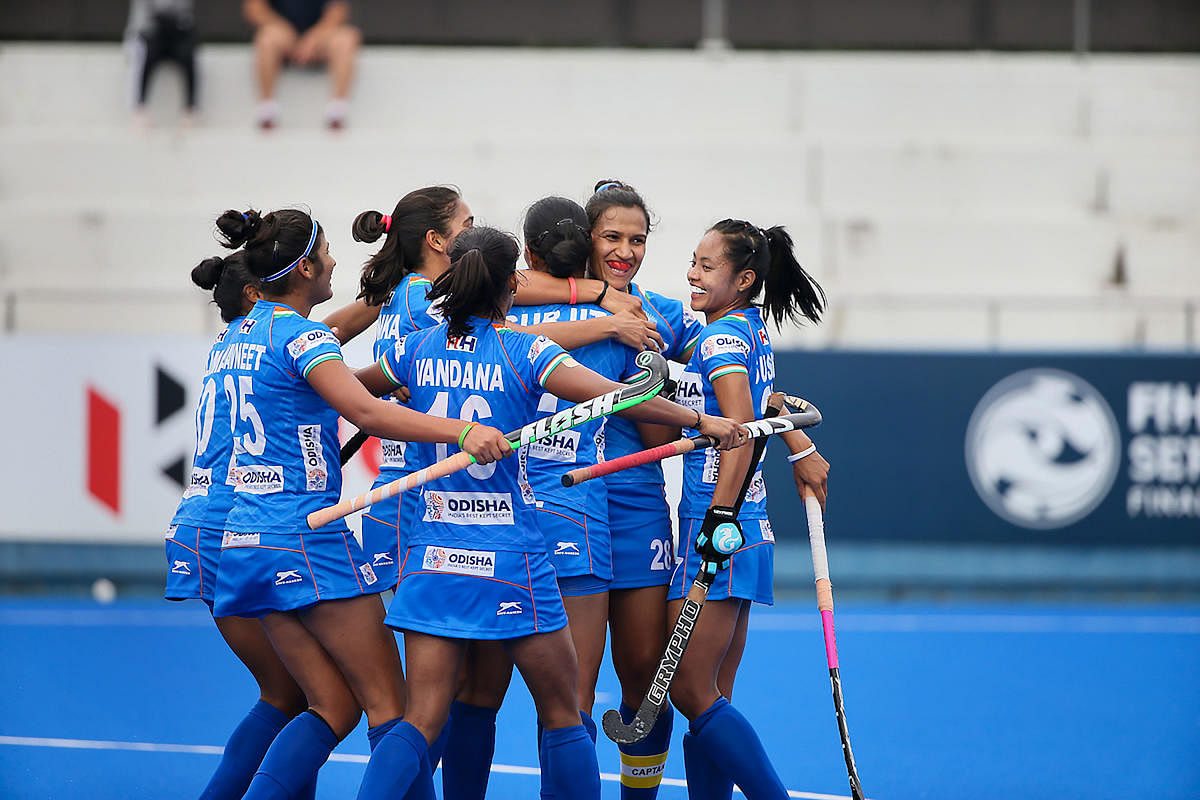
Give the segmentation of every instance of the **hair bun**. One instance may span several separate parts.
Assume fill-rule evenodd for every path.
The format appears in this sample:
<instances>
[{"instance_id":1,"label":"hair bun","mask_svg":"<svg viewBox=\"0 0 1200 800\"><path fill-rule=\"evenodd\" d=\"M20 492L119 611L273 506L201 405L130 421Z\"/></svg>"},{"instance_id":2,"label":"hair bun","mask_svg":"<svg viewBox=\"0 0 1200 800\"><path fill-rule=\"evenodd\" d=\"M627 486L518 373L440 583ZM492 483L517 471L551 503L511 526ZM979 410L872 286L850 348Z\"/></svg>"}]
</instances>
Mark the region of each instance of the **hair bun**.
<instances>
[{"instance_id":1,"label":"hair bun","mask_svg":"<svg viewBox=\"0 0 1200 800\"><path fill-rule=\"evenodd\" d=\"M219 256L214 256L205 259L193 268L191 272L191 278L194 284L205 290L213 290L219 282L225 266L225 260Z\"/></svg>"},{"instance_id":2,"label":"hair bun","mask_svg":"<svg viewBox=\"0 0 1200 800\"><path fill-rule=\"evenodd\" d=\"M216 221L216 227L220 233L219 240L222 245L231 249L238 249L254 238L260 231L263 221L258 211L251 209L244 212L230 209L222 213Z\"/></svg>"}]
</instances>

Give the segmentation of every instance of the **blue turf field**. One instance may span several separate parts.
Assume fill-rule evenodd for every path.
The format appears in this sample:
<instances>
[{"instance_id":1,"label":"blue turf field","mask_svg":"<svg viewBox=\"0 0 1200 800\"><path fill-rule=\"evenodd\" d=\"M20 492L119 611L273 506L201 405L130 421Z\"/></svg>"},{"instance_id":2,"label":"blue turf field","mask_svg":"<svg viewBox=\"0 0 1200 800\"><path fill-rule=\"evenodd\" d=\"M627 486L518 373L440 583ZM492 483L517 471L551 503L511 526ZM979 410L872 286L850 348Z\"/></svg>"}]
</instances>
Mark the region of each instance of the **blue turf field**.
<instances>
[{"instance_id":1,"label":"blue turf field","mask_svg":"<svg viewBox=\"0 0 1200 800\"><path fill-rule=\"evenodd\" d=\"M1200 607L868 606L841 604L837 613L843 684L855 753L867 796L887 800L910 798L1200 798ZM56 798L190 798L202 788L228 732L254 698L253 682L223 644L200 605L148 602L101 605L71 601L0 599L0 796L9 800ZM733 699L757 727L786 784L796 797L848 796L830 695L818 614L808 603L754 609L749 645ZM518 680L502 713L489 799L534 798L537 792L532 705ZM320 777L318 798L353 798L368 747L361 728L344 741ZM661 798L684 800L678 727ZM598 711L614 703L615 679L607 669L600 677ZM601 738L601 771L617 772L616 748ZM618 797L617 783L603 782L605 800Z\"/></svg>"}]
</instances>

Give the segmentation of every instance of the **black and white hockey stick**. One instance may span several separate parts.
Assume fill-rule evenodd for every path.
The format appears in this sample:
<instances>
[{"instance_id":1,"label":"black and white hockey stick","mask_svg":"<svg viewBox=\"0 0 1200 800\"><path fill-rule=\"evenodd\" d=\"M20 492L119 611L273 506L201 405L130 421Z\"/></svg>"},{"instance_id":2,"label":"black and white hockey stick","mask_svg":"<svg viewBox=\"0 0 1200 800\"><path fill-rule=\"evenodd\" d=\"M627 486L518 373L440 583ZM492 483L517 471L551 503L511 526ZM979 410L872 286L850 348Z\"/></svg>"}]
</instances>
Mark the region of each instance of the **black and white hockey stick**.
<instances>
[{"instance_id":1,"label":"black and white hockey stick","mask_svg":"<svg viewBox=\"0 0 1200 800\"><path fill-rule=\"evenodd\" d=\"M644 371L632 381L606 393L553 414L541 418L505 435L514 450L526 445L607 415L624 410L651 398L658 394L668 376L668 367L663 357L655 351L643 351L637 355L635 364ZM308 526L314 530L387 498L466 468L474 463L474 458L463 450L425 468L360 495L310 513L307 517Z\"/></svg>"},{"instance_id":2,"label":"black and white hockey stick","mask_svg":"<svg viewBox=\"0 0 1200 800\"><path fill-rule=\"evenodd\" d=\"M852 753L843 701L833 617L833 600L824 535L823 519L820 504L810 488L806 486L804 492L804 500L807 516L816 588L818 608L821 614L826 652L834 705L849 782L853 800L863 800L864 796Z\"/></svg>"},{"instance_id":3,"label":"black and white hockey stick","mask_svg":"<svg viewBox=\"0 0 1200 800\"><path fill-rule=\"evenodd\" d=\"M716 571L708 569L706 563L702 562L697 576L687 594L647 693L634 716L628 724L622 721L619 711L612 709L607 710L602 717L602 727L608 737L619 744L631 744L642 740L649 734L668 699L669 688L693 633ZM735 518L742 505L767 443L767 437L763 435L755 441L749 467L734 504ZM784 394L777 392L769 397L764 419L745 423L746 427L752 429L778 415L783 408Z\"/></svg>"}]
</instances>

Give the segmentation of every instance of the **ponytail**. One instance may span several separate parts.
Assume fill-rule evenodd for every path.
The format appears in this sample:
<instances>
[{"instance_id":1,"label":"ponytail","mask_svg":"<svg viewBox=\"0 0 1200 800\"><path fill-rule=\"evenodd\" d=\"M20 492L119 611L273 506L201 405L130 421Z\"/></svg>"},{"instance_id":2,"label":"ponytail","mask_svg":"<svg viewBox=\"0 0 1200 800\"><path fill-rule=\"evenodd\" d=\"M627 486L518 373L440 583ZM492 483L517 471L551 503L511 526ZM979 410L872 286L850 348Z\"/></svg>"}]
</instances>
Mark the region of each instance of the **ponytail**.
<instances>
[{"instance_id":1,"label":"ponytail","mask_svg":"<svg viewBox=\"0 0 1200 800\"><path fill-rule=\"evenodd\" d=\"M762 306L767 316L780 328L786 320L799 325L804 318L818 324L825 308L826 296L821 286L798 262L793 251L793 240L781 225L763 230L743 220L725 219L712 226L711 230L721 234L726 246L725 254L736 272L751 270L755 272L755 281L750 287L748 297L753 301L761 291L764 295Z\"/></svg>"},{"instance_id":2,"label":"ponytail","mask_svg":"<svg viewBox=\"0 0 1200 800\"><path fill-rule=\"evenodd\" d=\"M438 303L443 317L448 324L448 335L454 337L467 335L470 331L470 317L475 316L493 320L502 320L509 307L509 294L508 283L516 268L519 246L511 235L489 227L474 227L464 231L456 239L450 255L452 266L434 282L427 294L429 300Z\"/></svg>"},{"instance_id":3,"label":"ponytail","mask_svg":"<svg viewBox=\"0 0 1200 800\"><path fill-rule=\"evenodd\" d=\"M390 216L375 210L364 211L357 216L352 226L352 235L356 241L372 243L386 236L383 245L362 267L359 297L369 305L381 305L405 277L421 268L425 237L429 229L449 238L451 222L461 199L460 193L452 187L435 186L415 190L407 194L398 201Z\"/></svg>"},{"instance_id":4,"label":"ponytail","mask_svg":"<svg viewBox=\"0 0 1200 800\"><path fill-rule=\"evenodd\" d=\"M819 323L826 306L826 298L823 288L803 267L794 255L792 238L781 225L764 230L771 262L762 281L764 291L763 308L778 328L787 320L798 326L804 318L815 324Z\"/></svg>"},{"instance_id":5,"label":"ponytail","mask_svg":"<svg viewBox=\"0 0 1200 800\"><path fill-rule=\"evenodd\" d=\"M352 236L356 242L373 243L389 230L384 221L384 216L381 212L374 210L368 210L360 213L352 223Z\"/></svg>"}]
</instances>

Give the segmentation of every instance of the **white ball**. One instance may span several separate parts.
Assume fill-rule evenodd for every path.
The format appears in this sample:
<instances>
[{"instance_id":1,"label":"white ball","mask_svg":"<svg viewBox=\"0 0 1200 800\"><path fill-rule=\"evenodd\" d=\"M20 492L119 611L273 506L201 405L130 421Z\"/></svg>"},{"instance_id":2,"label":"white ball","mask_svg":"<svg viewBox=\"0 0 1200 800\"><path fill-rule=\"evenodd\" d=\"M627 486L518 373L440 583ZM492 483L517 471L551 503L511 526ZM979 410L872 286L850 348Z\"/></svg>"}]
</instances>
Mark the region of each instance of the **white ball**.
<instances>
[{"instance_id":1,"label":"white ball","mask_svg":"<svg viewBox=\"0 0 1200 800\"><path fill-rule=\"evenodd\" d=\"M106 578L99 578L92 584L92 593L95 600L102 604L107 604L113 602L116 597L117 592L115 584L110 580Z\"/></svg>"}]
</instances>

